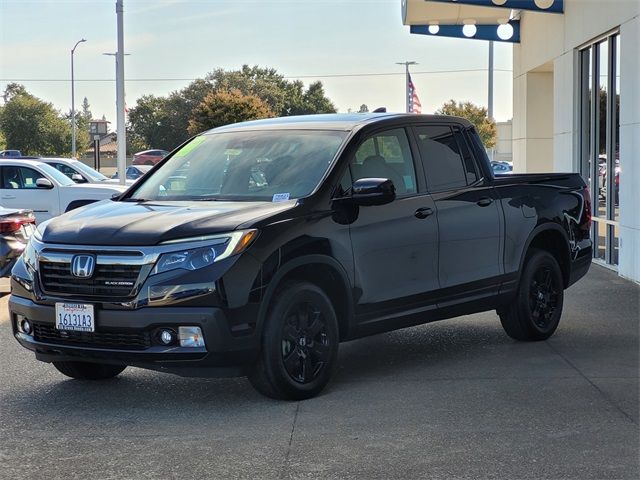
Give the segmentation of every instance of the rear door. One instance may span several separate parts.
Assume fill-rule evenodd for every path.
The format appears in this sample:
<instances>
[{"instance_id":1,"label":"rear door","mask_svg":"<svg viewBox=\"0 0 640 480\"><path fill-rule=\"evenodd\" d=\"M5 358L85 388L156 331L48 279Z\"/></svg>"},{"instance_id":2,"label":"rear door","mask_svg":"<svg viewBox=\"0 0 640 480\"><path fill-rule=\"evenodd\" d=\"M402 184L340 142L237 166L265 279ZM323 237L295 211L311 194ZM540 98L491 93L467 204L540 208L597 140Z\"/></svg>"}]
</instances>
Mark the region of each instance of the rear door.
<instances>
[{"instance_id":1,"label":"rear door","mask_svg":"<svg viewBox=\"0 0 640 480\"><path fill-rule=\"evenodd\" d=\"M58 189L54 184L54 188L50 189L39 188L35 185L38 178L47 178L34 168L14 165L6 165L1 168L2 178L2 182L0 192L0 201L2 205L8 208L27 208L33 210L37 221L39 223L59 214L59 206Z\"/></svg>"},{"instance_id":2,"label":"rear door","mask_svg":"<svg viewBox=\"0 0 640 480\"><path fill-rule=\"evenodd\" d=\"M483 174L473 157L464 132L458 125L422 125L413 128L423 164L428 189L436 204L439 229L439 263L438 274L443 293L448 296L462 293L470 299L475 291L480 295L497 291L500 275L504 272L501 260L502 242L502 221L498 205L498 197L493 187Z\"/></svg>"},{"instance_id":3,"label":"rear door","mask_svg":"<svg viewBox=\"0 0 640 480\"><path fill-rule=\"evenodd\" d=\"M389 312L407 310L414 304L422 304L427 298L429 293L438 289L437 260L437 227L434 202L424 190L424 181L418 181L417 170L421 176L421 170L416 168L407 133L404 128L395 128L373 134L362 142L351 160L348 174L352 177L346 184L361 178L386 178L392 180L396 187L397 199L387 205L359 207L356 220L350 225L357 285L362 290L358 303L358 313L373 316Z\"/></svg>"}]
</instances>

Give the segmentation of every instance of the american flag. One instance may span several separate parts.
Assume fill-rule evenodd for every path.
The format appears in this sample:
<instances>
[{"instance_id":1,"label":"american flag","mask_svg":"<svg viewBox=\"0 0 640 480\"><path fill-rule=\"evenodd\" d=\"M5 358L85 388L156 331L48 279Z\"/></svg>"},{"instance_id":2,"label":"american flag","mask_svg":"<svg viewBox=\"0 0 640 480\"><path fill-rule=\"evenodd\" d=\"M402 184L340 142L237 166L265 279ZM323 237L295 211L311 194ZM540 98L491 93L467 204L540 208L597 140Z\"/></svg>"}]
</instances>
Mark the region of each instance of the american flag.
<instances>
[{"instance_id":1,"label":"american flag","mask_svg":"<svg viewBox=\"0 0 640 480\"><path fill-rule=\"evenodd\" d=\"M410 113L421 114L421 105L420 101L416 92L415 86L412 81L410 74L409 73L408 77L408 106L409 104L408 112Z\"/></svg>"}]
</instances>

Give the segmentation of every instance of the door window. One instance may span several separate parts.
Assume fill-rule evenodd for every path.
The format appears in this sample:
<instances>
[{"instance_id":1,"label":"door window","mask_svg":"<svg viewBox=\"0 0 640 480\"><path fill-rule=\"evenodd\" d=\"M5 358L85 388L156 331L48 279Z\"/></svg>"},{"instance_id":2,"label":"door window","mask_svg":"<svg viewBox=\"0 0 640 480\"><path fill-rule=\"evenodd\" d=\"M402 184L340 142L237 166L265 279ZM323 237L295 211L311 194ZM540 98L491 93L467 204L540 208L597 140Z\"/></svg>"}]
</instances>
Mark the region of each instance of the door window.
<instances>
[{"instance_id":1,"label":"door window","mask_svg":"<svg viewBox=\"0 0 640 480\"><path fill-rule=\"evenodd\" d=\"M54 164L49 164L53 166L57 169L57 170L66 175L67 177L72 178L73 175L78 173L76 170L67 165L59 163L52 163Z\"/></svg>"},{"instance_id":2,"label":"door window","mask_svg":"<svg viewBox=\"0 0 640 480\"><path fill-rule=\"evenodd\" d=\"M400 128L377 134L368 139L360 145L351 164L351 171L354 181L363 178L387 178L393 182L399 196L417 193L417 185L414 164L408 140L404 129Z\"/></svg>"},{"instance_id":3,"label":"door window","mask_svg":"<svg viewBox=\"0 0 640 480\"><path fill-rule=\"evenodd\" d=\"M462 147L466 147L462 133L458 130L454 131L450 126L427 125L429 126L419 126L415 128L418 145L425 171L427 183L430 191L441 191L465 187L479 179L469 152L461 151ZM464 156L468 157L465 162Z\"/></svg>"},{"instance_id":4,"label":"door window","mask_svg":"<svg viewBox=\"0 0 640 480\"><path fill-rule=\"evenodd\" d=\"M37 189L36 181L40 178L45 178L44 176L35 170L26 167L6 166L2 168L3 189Z\"/></svg>"}]
</instances>

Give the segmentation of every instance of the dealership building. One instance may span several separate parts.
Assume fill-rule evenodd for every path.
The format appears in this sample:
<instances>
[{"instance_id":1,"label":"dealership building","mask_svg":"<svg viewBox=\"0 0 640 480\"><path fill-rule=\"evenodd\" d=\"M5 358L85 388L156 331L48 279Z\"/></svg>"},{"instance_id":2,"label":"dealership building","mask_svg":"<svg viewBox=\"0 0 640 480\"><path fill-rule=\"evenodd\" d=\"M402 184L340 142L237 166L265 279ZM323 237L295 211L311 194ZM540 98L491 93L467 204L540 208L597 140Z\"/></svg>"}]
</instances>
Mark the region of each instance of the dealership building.
<instances>
[{"instance_id":1,"label":"dealership building","mask_svg":"<svg viewBox=\"0 0 640 480\"><path fill-rule=\"evenodd\" d=\"M458 37L469 40L513 42L513 107L512 146L515 172L572 171L581 173L590 186L593 210L594 261L615 269L624 277L640 282L640 0L402 0L402 19L413 34L428 36Z\"/></svg>"}]
</instances>

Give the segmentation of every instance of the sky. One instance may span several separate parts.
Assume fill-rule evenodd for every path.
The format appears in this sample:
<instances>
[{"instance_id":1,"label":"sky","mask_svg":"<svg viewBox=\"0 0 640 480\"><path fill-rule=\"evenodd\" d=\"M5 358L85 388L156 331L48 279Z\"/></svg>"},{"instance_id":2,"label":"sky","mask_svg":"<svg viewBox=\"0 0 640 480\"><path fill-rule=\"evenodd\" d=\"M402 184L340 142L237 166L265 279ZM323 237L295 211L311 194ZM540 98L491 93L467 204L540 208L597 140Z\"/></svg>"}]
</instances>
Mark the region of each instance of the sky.
<instances>
[{"instance_id":1,"label":"sky","mask_svg":"<svg viewBox=\"0 0 640 480\"><path fill-rule=\"evenodd\" d=\"M306 84L321 80L327 95L342 113L366 103L371 110L384 105L390 111L404 111L404 67L395 63L407 60L419 62L412 69L412 76L424 113L432 113L450 98L487 106L487 83L488 43L475 40L436 38L410 34L408 27L402 25L400 0L124 0L125 61L126 104L130 109L143 94L166 95L217 68L237 69L244 64L272 67L288 78L301 80ZM94 118L107 117L115 131L115 57L101 55L116 51L116 27L115 0L0 0L0 92L12 80L21 83L32 93L63 111L71 110L70 51L77 40L87 38L75 51L75 98L77 109L84 97L88 98ZM510 44L495 44L495 118L500 122L512 117L512 48Z\"/></svg>"}]
</instances>

